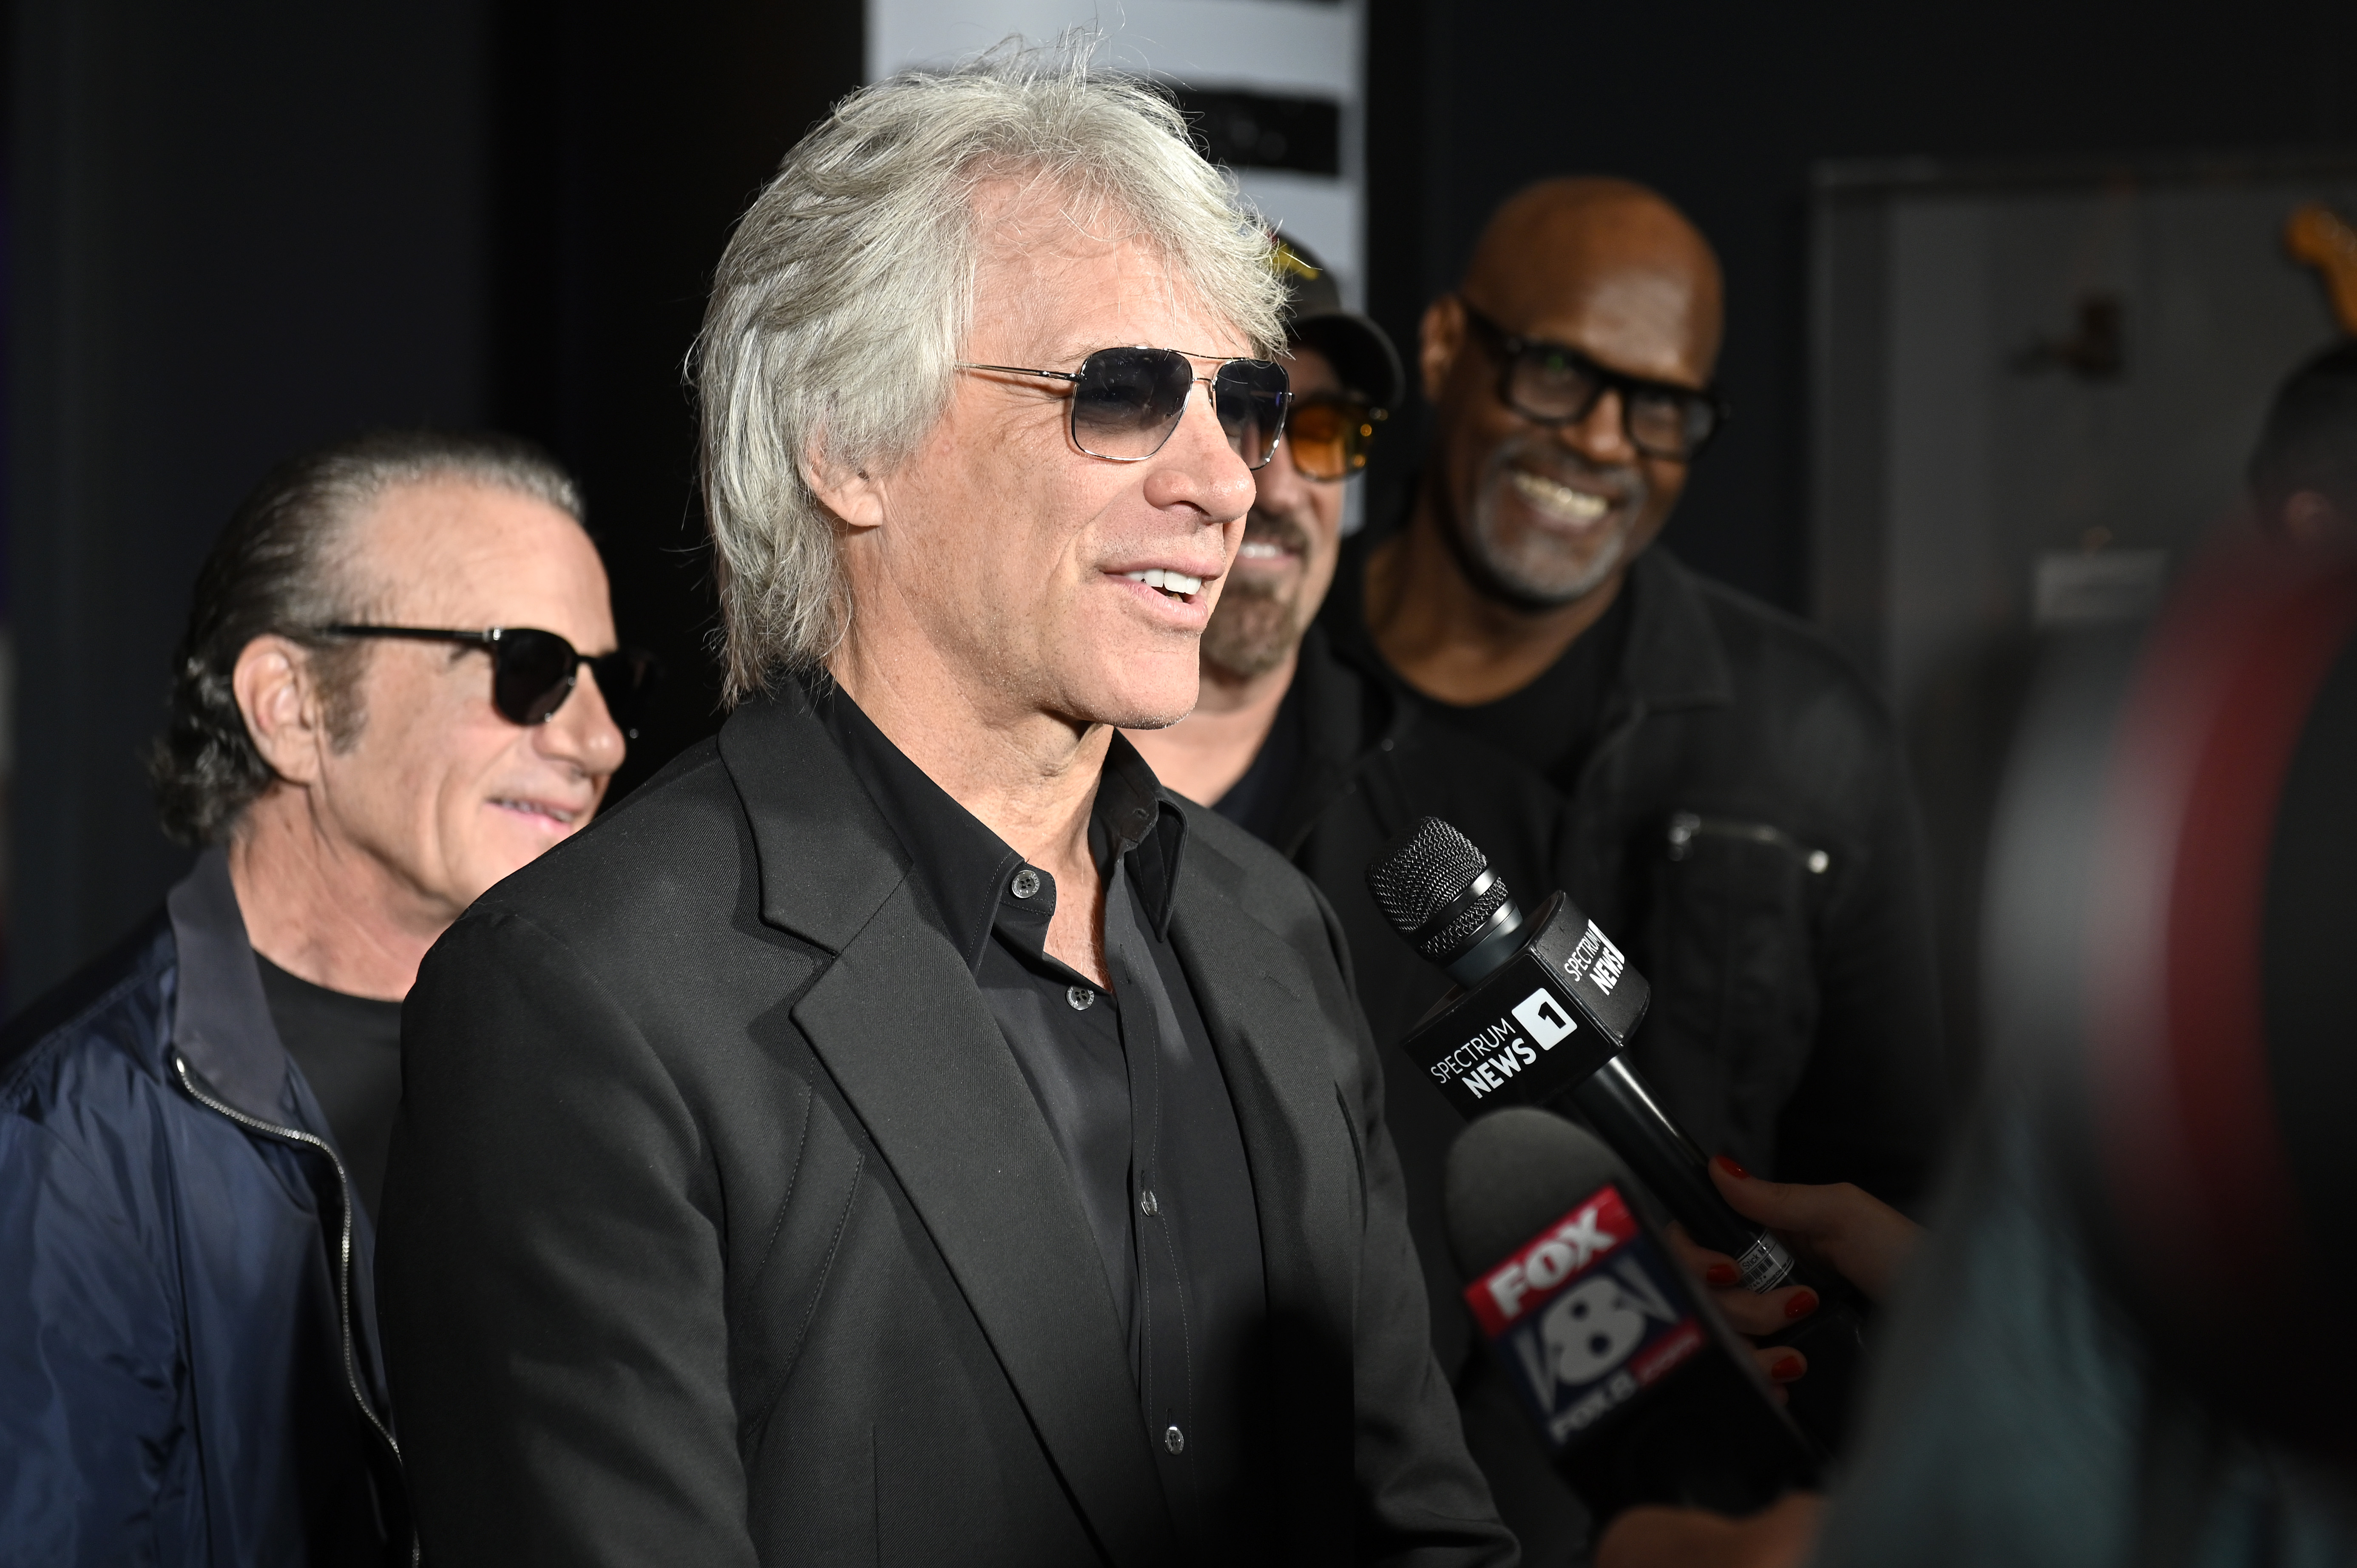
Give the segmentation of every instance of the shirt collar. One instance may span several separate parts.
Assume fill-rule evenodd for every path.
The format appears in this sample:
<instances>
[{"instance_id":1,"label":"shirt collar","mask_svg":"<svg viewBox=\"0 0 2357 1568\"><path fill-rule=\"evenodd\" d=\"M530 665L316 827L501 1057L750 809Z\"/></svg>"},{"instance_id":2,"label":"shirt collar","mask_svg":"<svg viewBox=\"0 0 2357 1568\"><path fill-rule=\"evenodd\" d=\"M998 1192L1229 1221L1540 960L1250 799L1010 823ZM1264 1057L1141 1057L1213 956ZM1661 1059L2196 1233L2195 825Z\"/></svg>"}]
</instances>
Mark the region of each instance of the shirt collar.
<instances>
[{"instance_id":1,"label":"shirt collar","mask_svg":"<svg viewBox=\"0 0 2357 1568\"><path fill-rule=\"evenodd\" d=\"M1001 907L1024 863L1023 857L909 759L840 687L821 676L808 682L814 713L907 853L947 936L970 966L978 972ZM1114 733L1092 807L1088 842L1101 875L1109 875L1116 858L1125 857L1136 898L1158 940L1166 938L1186 835L1185 813L1124 736Z\"/></svg>"}]
</instances>

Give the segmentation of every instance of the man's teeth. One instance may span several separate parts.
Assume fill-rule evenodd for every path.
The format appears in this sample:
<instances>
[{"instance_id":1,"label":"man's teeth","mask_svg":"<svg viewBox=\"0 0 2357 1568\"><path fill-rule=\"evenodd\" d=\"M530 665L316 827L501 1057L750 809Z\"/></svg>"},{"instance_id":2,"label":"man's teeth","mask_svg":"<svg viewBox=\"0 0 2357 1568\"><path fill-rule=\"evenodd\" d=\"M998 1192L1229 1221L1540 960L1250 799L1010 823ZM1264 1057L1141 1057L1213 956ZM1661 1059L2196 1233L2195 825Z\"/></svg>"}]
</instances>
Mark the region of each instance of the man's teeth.
<instances>
[{"instance_id":1,"label":"man's teeth","mask_svg":"<svg viewBox=\"0 0 2357 1568\"><path fill-rule=\"evenodd\" d=\"M1284 545L1265 541L1247 541L1240 547L1239 555L1241 559L1262 561L1274 561L1286 559L1291 553Z\"/></svg>"},{"instance_id":2,"label":"man's teeth","mask_svg":"<svg viewBox=\"0 0 2357 1568\"><path fill-rule=\"evenodd\" d=\"M1612 506L1606 499L1524 470L1515 469L1509 476L1515 491L1537 510L1566 522L1584 526L1600 520Z\"/></svg>"},{"instance_id":3,"label":"man's teeth","mask_svg":"<svg viewBox=\"0 0 2357 1568\"><path fill-rule=\"evenodd\" d=\"M503 808L527 814L546 817L563 825L570 825L575 820L576 813L542 803L512 799L495 799L494 803Z\"/></svg>"},{"instance_id":4,"label":"man's teeth","mask_svg":"<svg viewBox=\"0 0 2357 1568\"><path fill-rule=\"evenodd\" d=\"M1129 580L1139 582L1175 596L1189 596L1200 592L1203 585L1202 579L1173 571L1156 568L1130 572L1125 575Z\"/></svg>"}]
</instances>

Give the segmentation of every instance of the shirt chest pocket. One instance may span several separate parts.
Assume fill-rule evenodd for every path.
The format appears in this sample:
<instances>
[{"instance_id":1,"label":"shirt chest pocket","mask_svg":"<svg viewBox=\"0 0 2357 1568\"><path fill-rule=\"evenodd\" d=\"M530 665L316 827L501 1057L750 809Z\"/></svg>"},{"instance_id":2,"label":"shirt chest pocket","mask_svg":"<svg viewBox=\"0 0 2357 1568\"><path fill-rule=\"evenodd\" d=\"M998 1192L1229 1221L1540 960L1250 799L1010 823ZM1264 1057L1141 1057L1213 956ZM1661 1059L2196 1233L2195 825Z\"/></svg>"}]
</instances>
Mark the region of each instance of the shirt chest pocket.
<instances>
[{"instance_id":1,"label":"shirt chest pocket","mask_svg":"<svg viewBox=\"0 0 2357 1568\"><path fill-rule=\"evenodd\" d=\"M1819 1010L1808 915L1812 902L1831 867L1831 855L1766 822L1681 811L1671 815L1644 862L1650 866L1645 972L1654 989L1652 1015L1641 1036L1642 1070L1659 1085L1704 1146L1771 1161L1774 1122L1806 1066Z\"/></svg>"}]
</instances>

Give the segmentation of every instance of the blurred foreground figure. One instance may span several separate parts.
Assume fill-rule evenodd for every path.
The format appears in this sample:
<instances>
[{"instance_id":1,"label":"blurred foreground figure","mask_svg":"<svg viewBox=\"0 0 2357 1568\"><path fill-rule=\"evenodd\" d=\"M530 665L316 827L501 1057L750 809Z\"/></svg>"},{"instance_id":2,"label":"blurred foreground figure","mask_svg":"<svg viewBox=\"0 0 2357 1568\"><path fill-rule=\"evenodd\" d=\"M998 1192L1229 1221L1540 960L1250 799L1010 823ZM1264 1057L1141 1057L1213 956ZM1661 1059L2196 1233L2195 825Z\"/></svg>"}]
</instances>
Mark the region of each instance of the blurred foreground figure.
<instances>
[{"instance_id":1,"label":"blurred foreground figure","mask_svg":"<svg viewBox=\"0 0 2357 1568\"><path fill-rule=\"evenodd\" d=\"M2346 1563L2357 1555L2356 1346L2341 1320L2357 1272L2348 1128L2357 1121L2357 1061L2348 1046L2357 1005L2357 555L2275 544L2201 563L2148 640L2102 635L2062 648L2045 672L2010 776L1992 866L1988 928L1993 1084L1892 1328L1855 1466L1831 1504L1813 1562L1849 1568L1901 1562L1941 1568L2155 1564L2232 1568ZM1604 1567L1785 1565L1802 1561L1799 1505L1744 1524L1661 1513L1626 1518L1605 1541Z\"/></svg>"},{"instance_id":2,"label":"blurred foreground figure","mask_svg":"<svg viewBox=\"0 0 2357 1568\"><path fill-rule=\"evenodd\" d=\"M176 664L169 726L151 762L165 827L204 852L156 915L117 949L37 1003L0 1045L0 1551L9 1563L287 1564L408 1563L412 1541L375 1332L371 1230L401 1080L400 1006L427 947L474 897L588 820L625 748L597 684L576 680L576 655L614 650L607 582L570 479L537 451L500 437L404 434L364 437L294 460L271 475L235 514L205 563ZM635 688L642 665L622 655L589 660L608 689Z\"/></svg>"},{"instance_id":3,"label":"blurred foreground figure","mask_svg":"<svg viewBox=\"0 0 2357 1568\"><path fill-rule=\"evenodd\" d=\"M2357 539L2345 527L2357 465L2357 345L2310 360L2278 392L2248 471L2265 542L2201 560L2150 636L2100 634L2060 645L2044 672L2008 774L1986 910L1992 1081L1891 1340L1858 1464L1835 1499L1816 1563L1830 1564L2174 1564L2196 1568L2345 1563L2357 1556L2356 1353L2341 1323L2357 1251L2345 1150L2357 1103L2350 1020L2357 1015ZM1806 1555L1808 1509L1799 1501L1752 1521L1652 1510L1626 1518L1606 1540L1600 1568L1785 1568Z\"/></svg>"},{"instance_id":4,"label":"blurred foreground figure","mask_svg":"<svg viewBox=\"0 0 2357 1568\"><path fill-rule=\"evenodd\" d=\"M1374 1055L1331 915L1300 875L1235 824L1168 793L1115 727L1169 725L1196 704L1200 645L1290 399L1269 247L1164 97L1077 61L1004 51L943 75L903 74L854 94L795 149L742 220L720 264L699 350L705 493L719 558L731 715L589 833L480 901L433 950L411 1002L381 1272L388 1353L425 1552L436 1563L689 1564L1505 1563L1512 1560L1434 1362Z\"/></svg>"}]
</instances>

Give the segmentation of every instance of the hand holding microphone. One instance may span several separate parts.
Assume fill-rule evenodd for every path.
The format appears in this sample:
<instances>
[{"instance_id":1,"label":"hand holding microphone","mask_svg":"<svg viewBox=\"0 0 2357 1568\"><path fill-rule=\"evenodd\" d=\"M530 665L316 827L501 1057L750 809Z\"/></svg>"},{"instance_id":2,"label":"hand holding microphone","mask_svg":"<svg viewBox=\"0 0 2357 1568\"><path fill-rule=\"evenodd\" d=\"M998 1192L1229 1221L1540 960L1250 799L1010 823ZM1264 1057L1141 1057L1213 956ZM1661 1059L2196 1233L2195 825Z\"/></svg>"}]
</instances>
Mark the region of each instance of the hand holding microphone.
<instances>
[{"instance_id":1,"label":"hand holding microphone","mask_svg":"<svg viewBox=\"0 0 2357 1568\"><path fill-rule=\"evenodd\" d=\"M1910 1219L1851 1184L1812 1185L1773 1182L1754 1176L1725 1155L1711 1160L1709 1176L1728 1204L1746 1218L1768 1227L1797 1255L1835 1273L1876 1303L1885 1300L1920 1238L1921 1229ZM1731 1259L1696 1244L1674 1225L1669 1238L1684 1263L1712 1288L1721 1310L1740 1331L1755 1337L1781 1332L1815 1309L1815 1294L1803 1285L1757 1294L1741 1288L1741 1275Z\"/></svg>"}]
</instances>

